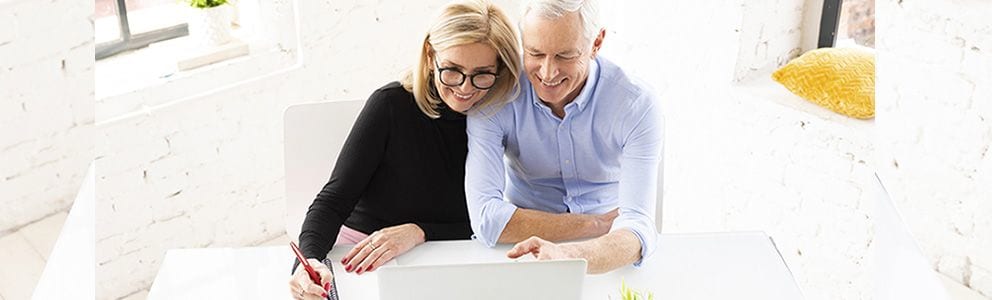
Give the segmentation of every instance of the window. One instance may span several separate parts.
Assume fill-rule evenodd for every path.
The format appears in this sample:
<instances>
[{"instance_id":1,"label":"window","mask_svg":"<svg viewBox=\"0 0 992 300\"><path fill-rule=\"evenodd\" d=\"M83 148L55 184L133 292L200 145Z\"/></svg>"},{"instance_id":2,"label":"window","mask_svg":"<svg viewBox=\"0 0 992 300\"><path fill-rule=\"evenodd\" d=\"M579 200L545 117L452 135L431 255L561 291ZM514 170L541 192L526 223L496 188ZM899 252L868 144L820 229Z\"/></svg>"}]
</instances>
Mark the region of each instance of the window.
<instances>
[{"instance_id":1,"label":"window","mask_svg":"<svg viewBox=\"0 0 992 300\"><path fill-rule=\"evenodd\" d=\"M823 10L821 19L818 48L839 46L856 45L874 48L875 23L874 0L824 0Z\"/></svg>"},{"instance_id":2,"label":"window","mask_svg":"<svg viewBox=\"0 0 992 300\"><path fill-rule=\"evenodd\" d=\"M188 35L188 29L183 17L182 5L174 0L95 0L95 22L96 59L102 59L124 51L141 48L155 42Z\"/></svg>"}]
</instances>

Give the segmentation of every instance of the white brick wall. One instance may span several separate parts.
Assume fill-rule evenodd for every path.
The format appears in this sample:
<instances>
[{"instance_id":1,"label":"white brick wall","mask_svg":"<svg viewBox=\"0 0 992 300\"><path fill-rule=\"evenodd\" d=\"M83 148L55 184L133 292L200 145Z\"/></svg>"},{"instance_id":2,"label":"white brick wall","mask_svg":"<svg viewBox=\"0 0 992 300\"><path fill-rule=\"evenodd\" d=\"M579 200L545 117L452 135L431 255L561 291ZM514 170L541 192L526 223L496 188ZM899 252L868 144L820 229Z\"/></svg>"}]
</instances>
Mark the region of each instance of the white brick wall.
<instances>
[{"instance_id":1,"label":"white brick wall","mask_svg":"<svg viewBox=\"0 0 992 300\"><path fill-rule=\"evenodd\" d=\"M987 21L992 14L992 3L985 1L881 1L876 4L879 16L878 45L879 52L877 88L879 124L885 150L883 164L897 175L895 200L935 269L987 297L992 297L992 154L989 150L992 145L992 22Z\"/></svg>"},{"instance_id":2,"label":"white brick wall","mask_svg":"<svg viewBox=\"0 0 992 300\"><path fill-rule=\"evenodd\" d=\"M30 1L17 0L0 3L0 235L48 215L67 210L93 157L92 135L93 131L93 30L89 18L93 10L93 1Z\"/></svg>"},{"instance_id":3,"label":"white brick wall","mask_svg":"<svg viewBox=\"0 0 992 300\"><path fill-rule=\"evenodd\" d=\"M735 75L735 80L739 82L756 77L766 76L793 58L799 56L801 49L802 26L805 4L805 0L777 0L773 1L742 1L743 11L743 19L740 26L740 42L739 53Z\"/></svg>"},{"instance_id":4,"label":"white brick wall","mask_svg":"<svg viewBox=\"0 0 992 300\"><path fill-rule=\"evenodd\" d=\"M864 267L870 233L860 188L871 148L864 132L874 125L846 120L809 106L787 104L801 101L786 96L784 89L750 89L749 85L766 86L767 82L732 85L740 78L767 78L765 73L798 53L801 1L781 0L767 5L741 1L636 1L610 2L605 15L609 32L603 53L662 90L667 117L666 170L664 227L666 232L762 230L772 235L809 299L865 298L868 288ZM427 22L446 1L436 0L427 3L403 1L366 5L358 1L299 1L302 65L297 69L192 100L154 108L144 113L99 123L96 152L99 157L97 247L99 298L114 299L149 287L167 248L250 245L283 234L282 110L290 104L309 101L363 98L407 67ZM132 101L168 103L169 99L144 99L156 96L137 93ZM499 1L512 16L518 14L517 1ZM126 95L115 103L128 103Z\"/></svg>"}]
</instances>

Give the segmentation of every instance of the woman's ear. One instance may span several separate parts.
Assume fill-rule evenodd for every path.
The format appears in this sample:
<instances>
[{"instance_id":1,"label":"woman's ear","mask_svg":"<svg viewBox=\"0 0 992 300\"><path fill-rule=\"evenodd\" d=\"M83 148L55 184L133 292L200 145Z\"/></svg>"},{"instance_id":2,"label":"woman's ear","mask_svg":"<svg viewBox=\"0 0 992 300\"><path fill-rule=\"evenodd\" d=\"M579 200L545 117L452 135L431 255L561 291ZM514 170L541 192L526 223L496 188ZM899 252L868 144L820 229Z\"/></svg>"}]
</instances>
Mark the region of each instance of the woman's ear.
<instances>
[{"instance_id":1,"label":"woman's ear","mask_svg":"<svg viewBox=\"0 0 992 300\"><path fill-rule=\"evenodd\" d=\"M433 69L433 60L435 55L434 50L432 46L429 41L430 36L428 35L425 39L423 43L423 52L425 56L426 61L425 62L430 66L429 69Z\"/></svg>"}]
</instances>

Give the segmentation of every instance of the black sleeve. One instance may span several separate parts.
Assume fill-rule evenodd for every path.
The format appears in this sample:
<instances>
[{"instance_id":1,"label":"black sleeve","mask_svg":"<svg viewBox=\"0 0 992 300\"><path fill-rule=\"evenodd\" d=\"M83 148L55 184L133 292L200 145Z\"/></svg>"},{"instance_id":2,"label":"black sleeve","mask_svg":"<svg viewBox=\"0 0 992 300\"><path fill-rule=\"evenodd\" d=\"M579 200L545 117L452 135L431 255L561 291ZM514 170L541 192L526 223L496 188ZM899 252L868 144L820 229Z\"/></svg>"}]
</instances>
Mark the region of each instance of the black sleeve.
<instances>
[{"instance_id":1,"label":"black sleeve","mask_svg":"<svg viewBox=\"0 0 992 300\"><path fill-rule=\"evenodd\" d=\"M425 241L448 240L458 240L471 238L472 232L470 222L444 223L436 223L414 222L414 224L420 227L425 232Z\"/></svg>"},{"instance_id":2,"label":"black sleeve","mask_svg":"<svg viewBox=\"0 0 992 300\"><path fill-rule=\"evenodd\" d=\"M365 192L367 186L384 155L391 125L392 113L389 103L391 99L388 92L381 90L374 93L365 104L346 140L338 157L330 178L328 182L317 195L306 215L299 238L301 251L306 257L322 260L331 249L344 222L352 212L361 195ZM295 262L293 271L299 262Z\"/></svg>"}]
</instances>

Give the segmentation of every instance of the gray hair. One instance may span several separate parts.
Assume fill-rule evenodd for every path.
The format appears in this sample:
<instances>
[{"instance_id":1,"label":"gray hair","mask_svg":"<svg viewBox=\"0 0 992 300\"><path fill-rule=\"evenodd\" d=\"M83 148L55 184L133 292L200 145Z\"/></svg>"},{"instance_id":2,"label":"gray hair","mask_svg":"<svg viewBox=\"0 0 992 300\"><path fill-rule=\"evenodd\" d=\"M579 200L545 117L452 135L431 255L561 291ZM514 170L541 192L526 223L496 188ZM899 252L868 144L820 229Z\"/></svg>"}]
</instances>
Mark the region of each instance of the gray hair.
<instances>
[{"instance_id":1,"label":"gray hair","mask_svg":"<svg viewBox=\"0 0 992 300\"><path fill-rule=\"evenodd\" d=\"M590 42L597 36L602 28L599 19L599 8L596 0L532 0L527 2L524 12L524 16L532 10L541 14L544 18L557 19L568 13L577 12L582 23L583 35Z\"/></svg>"}]
</instances>

